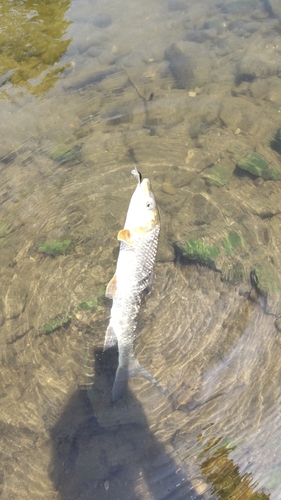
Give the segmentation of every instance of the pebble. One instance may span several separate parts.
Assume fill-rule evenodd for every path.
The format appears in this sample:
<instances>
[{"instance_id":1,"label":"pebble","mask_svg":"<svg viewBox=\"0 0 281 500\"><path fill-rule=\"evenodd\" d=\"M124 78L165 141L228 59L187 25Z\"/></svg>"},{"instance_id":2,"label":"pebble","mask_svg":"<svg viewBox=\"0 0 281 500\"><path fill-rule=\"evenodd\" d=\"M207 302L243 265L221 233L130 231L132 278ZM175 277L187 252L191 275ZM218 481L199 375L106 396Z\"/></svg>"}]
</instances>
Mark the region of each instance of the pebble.
<instances>
[{"instance_id":1,"label":"pebble","mask_svg":"<svg viewBox=\"0 0 281 500\"><path fill-rule=\"evenodd\" d=\"M189 91L188 94L189 97L196 97L196 92L194 91Z\"/></svg>"},{"instance_id":2,"label":"pebble","mask_svg":"<svg viewBox=\"0 0 281 500\"><path fill-rule=\"evenodd\" d=\"M172 184L168 182L163 182L162 187L163 192L165 192L167 194L174 195L176 192L176 190Z\"/></svg>"},{"instance_id":3,"label":"pebble","mask_svg":"<svg viewBox=\"0 0 281 500\"><path fill-rule=\"evenodd\" d=\"M98 27L101 28L105 28L109 26L112 22L112 19L110 15L106 14L98 14L93 20L93 25Z\"/></svg>"},{"instance_id":4,"label":"pebble","mask_svg":"<svg viewBox=\"0 0 281 500\"><path fill-rule=\"evenodd\" d=\"M195 152L194 149L190 149L192 150L189 150L185 159L185 162L186 164L189 163L190 159L194 156Z\"/></svg>"}]
</instances>

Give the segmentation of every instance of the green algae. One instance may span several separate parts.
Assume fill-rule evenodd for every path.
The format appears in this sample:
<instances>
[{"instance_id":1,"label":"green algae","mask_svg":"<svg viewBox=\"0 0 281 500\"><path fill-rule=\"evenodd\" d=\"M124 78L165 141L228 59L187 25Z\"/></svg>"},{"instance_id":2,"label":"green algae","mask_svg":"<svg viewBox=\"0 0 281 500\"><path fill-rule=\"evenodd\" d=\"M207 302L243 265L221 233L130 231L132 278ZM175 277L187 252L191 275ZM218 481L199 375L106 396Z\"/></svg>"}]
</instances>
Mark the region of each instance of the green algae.
<instances>
[{"instance_id":1,"label":"green algae","mask_svg":"<svg viewBox=\"0 0 281 500\"><path fill-rule=\"evenodd\" d=\"M246 243L241 233L231 230L225 237L218 241L217 245L210 245L204 242L203 239L189 240L180 246L183 256L189 258L187 259L195 260L212 268L216 268L216 262L219 256L224 260L226 258L232 255L237 249L241 248L246 249L247 247ZM232 275L237 277L242 275L243 272L238 262L232 266ZM229 263L225 262L222 267L229 267Z\"/></svg>"},{"instance_id":2,"label":"green algae","mask_svg":"<svg viewBox=\"0 0 281 500\"><path fill-rule=\"evenodd\" d=\"M213 491L212 493L216 494L219 500L236 500L240 499L249 500L267 500L271 497L260 491L255 491L254 488L255 487L251 473L246 473L241 476L239 472L239 466L235 464L229 455L235 448L235 446L230 447L228 442L224 443L222 442L218 447L219 439L212 439L206 446L200 456L209 455L201 464L202 477L206 478L207 483L211 483ZM213 451L211 455L208 452Z\"/></svg>"},{"instance_id":3,"label":"green algae","mask_svg":"<svg viewBox=\"0 0 281 500\"><path fill-rule=\"evenodd\" d=\"M259 265L255 267L255 271L257 278L257 285L259 290L262 294L266 294L272 292L276 294L281 295L281 282L276 271L276 269L273 265L269 264L265 264L263 265Z\"/></svg>"},{"instance_id":4,"label":"green algae","mask_svg":"<svg viewBox=\"0 0 281 500\"><path fill-rule=\"evenodd\" d=\"M223 238L221 243L227 255L231 255L238 246L241 246L246 247L246 244L244 239L242 235L237 232L233 230L231 230L226 237Z\"/></svg>"},{"instance_id":5,"label":"green algae","mask_svg":"<svg viewBox=\"0 0 281 500\"><path fill-rule=\"evenodd\" d=\"M255 152L248 152L239 160L237 164L240 169L248 172L257 177L261 177L267 180L278 180L281 176L281 171L275 168L271 168L269 163L265 157L259 153Z\"/></svg>"},{"instance_id":6,"label":"green algae","mask_svg":"<svg viewBox=\"0 0 281 500\"><path fill-rule=\"evenodd\" d=\"M12 230L12 225L7 224L9 223L0 222L0 238L3 238L9 234Z\"/></svg>"},{"instance_id":7,"label":"green algae","mask_svg":"<svg viewBox=\"0 0 281 500\"><path fill-rule=\"evenodd\" d=\"M69 253L72 249L73 245L70 239L69 239L62 241L54 240L50 242L42 243L38 245L38 251L41 253L52 256L52 257L56 257L60 255L65 255Z\"/></svg>"},{"instance_id":8,"label":"green algae","mask_svg":"<svg viewBox=\"0 0 281 500\"><path fill-rule=\"evenodd\" d=\"M182 249L184 256L192 260L197 260L200 262L206 263L212 267L215 265L215 261L219 254L220 254L220 250L218 246L210 245L206 245L202 240L198 239L199 240L190 240L185 243Z\"/></svg>"},{"instance_id":9,"label":"green algae","mask_svg":"<svg viewBox=\"0 0 281 500\"><path fill-rule=\"evenodd\" d=\"M62 327L67 325L71 320L74 315L82 311L89 311L93 312L99 310L101 307L99 303L102 298L98 297L88 301L84 301L79 304L73 309L64 315L60 315L55 318L44 324L42 328L39 332L39 335L47 335Z\"/></svg>"},{"instance_id":10,"label":"green algae","mask_svg":"<svg viewBox=\"0 0 281 500\"><path fill-rule=\"evenodd\" d=\"M81 146L77 145L72 146L72 147L64 144L60 144L54 148L50 153L50 157L54 160L62 164L64 164L78 160L80 160L80 154Z\"/></svg>"},{"instance_id":11,"label":"green algae","mask_svg":"<svg viewBox=\"0 0 281 500\"><path fill-rule=\"evenodd\" d=\"M213 185L219 187L226 185L230 179L232 175L233 169L233 165L229 163L223 162L221 162L212 167L208 168L204 174L205 181L207 185L211 186Z\"/></svg>"},{"instance_id":12,"label":"green algae","mask_svg":"<svg viewBox=\"0 0 281 500\"><path fill-rule=\"evenodd\" d=\"M71 21L64 19L65 14L69 8L70 0L63 0L56 2L45 0L38 2L17 2L15 7L15 3L8 0L2 0L0 7L0 17L2 24L0 22L1 40L0 44L2 85L9 82L15 87L27 88L30 93L38 96L51 89L66 66L55 67L67 49L71 39L64 39L66 32ZM0 95L2 97L8 97L8 93L3 90Z\"/></svg>"}]
</instances>

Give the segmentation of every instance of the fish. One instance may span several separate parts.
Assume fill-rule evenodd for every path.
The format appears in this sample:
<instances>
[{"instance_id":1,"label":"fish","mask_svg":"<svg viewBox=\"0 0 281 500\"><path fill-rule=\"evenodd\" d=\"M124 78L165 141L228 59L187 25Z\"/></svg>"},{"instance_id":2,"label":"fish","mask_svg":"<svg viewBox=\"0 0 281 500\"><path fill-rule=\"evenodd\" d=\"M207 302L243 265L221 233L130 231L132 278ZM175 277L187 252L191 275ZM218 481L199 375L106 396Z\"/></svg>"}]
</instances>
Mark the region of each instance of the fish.
<instances>
[{"instance_id":1,"label":"fish","mask_svg":"<svg viewBox=\"0 0 281 500\"><path fill-rule=\"evenodd\" d=\"M110 319L106 332L103 351L117 345L118 349L118 365L112 390L112 397L113 403L125 395L129 377L143 376L157 387L162 393L162 388L155 378L144 368L140 364L135 356L134 345L136 336L137 318L143 297L151 292L160 228L160 216L156 202L149 179L143 178L135 166L131 172L137 181L137 186L131 198L124 226L117 235L120 245L115 274L108 284L105 295L113 301L111 310Z\"/></svg>"}]
</instances>

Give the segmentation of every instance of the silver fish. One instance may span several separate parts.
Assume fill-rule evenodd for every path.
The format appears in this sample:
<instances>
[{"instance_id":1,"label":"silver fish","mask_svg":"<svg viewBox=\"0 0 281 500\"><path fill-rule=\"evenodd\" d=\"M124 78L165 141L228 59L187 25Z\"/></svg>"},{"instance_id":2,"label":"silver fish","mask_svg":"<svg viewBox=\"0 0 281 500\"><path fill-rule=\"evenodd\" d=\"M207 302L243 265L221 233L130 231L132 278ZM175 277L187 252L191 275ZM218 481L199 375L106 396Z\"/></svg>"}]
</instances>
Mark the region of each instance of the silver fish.
<instances>
[{"instance_id":1,"label":"silver fish","mask_svg":"<svg viewBox=\"0 0 281 500\"><path fill-rule=\"evenodd\" d=\"M135 167L132 173L138 182L130 202L124 227L118 234L117 239L121 242L116 271L106 290L106 297L113 299L110 320L106 333L104 345L105 350L117 344L119 353L118 366L112 391L113 402L117 400L124 395L127 384L128 378L136 376L143 376L162 390L160 386L150 373L140 365L134 353L134 342L136 335L137 316L143 296L151 291L156 254L160 228L160 217L154 196L148 179L143 179Z\"/></svg>"}]
</instances>

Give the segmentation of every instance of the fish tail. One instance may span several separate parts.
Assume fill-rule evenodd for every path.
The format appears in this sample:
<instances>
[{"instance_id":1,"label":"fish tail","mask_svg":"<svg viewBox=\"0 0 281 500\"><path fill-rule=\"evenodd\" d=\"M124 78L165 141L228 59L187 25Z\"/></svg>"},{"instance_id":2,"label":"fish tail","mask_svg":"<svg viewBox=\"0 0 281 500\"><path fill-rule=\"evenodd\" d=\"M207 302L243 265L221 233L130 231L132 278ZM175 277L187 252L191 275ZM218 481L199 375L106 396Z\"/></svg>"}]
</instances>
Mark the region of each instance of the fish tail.
<instances>
[{"instance_id":1,"label":"fish tail","mask_svg":"<svg viewBox=\"0 0 281 500\"><path fill-rule=\"evenodd\" d=\"M118 366L116 373L114 382L112 390L112 398L113 402L115 402L122 397L125 393L127 388L129 376L128 375L128 369L120 366Z\"/></svg>"},{"instance_id":2,"label":"fish tail","mask_svg":"<svg viewBox=\"0 0 281 500\"><path fill-rule=\"evenodd\" d=\"M156 385L160 392L164 394L164 390L162 387L152 375L145 369L141 366L135 357L128 367L124 367L119 365L116 372L114 383L112 391L112 398L113 402L114 402L121 398L125 394L127 387L129 378L137 376L141 376L145 378L150 382Z\"/></svg>"}]
</instances>

